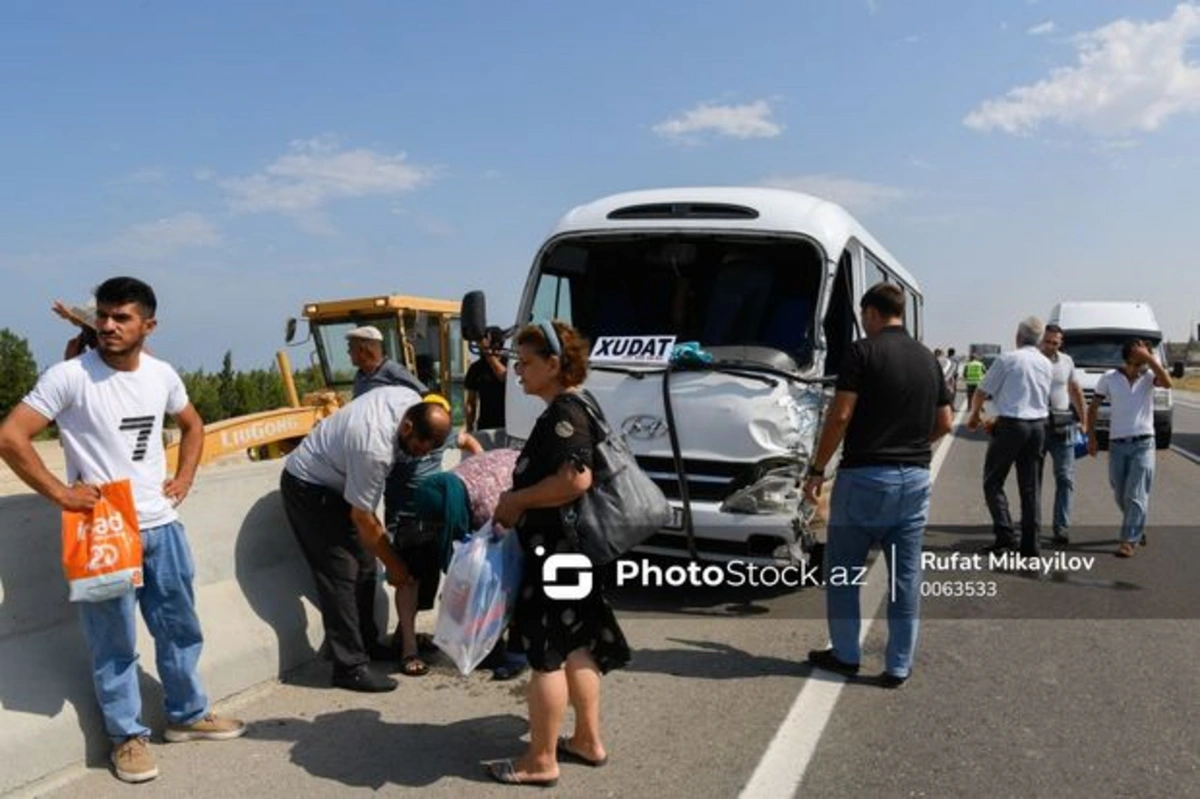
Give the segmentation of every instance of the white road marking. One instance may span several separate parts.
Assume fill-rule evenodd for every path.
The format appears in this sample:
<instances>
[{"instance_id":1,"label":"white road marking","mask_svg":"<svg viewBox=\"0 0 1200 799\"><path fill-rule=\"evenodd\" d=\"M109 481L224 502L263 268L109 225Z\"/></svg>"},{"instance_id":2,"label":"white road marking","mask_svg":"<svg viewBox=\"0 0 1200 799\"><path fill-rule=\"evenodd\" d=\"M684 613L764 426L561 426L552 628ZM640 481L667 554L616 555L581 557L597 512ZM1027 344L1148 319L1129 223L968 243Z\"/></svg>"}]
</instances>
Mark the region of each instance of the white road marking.
<instances>
[{"instance_id":1,"label":"white road marking","mask_svg":"<svg viewBox=\"0 0 1200 799\"><path fill-rule=\"evenodd\" d=\"M1174 399L1173 404L1194 410L1200 410L1200 404L1196 404L1188 401L1184 401L1179 399Z\"/></svg>"},{"instance_id":2,"label":"white road marking","mask_svg":"<svg viewBox=\"0 0 1200 799\"><path fill-rule=\"evenodd\" d=\"M1200 464L1200 454L1197 454L1185 449L1178 445L1173 444L1169 447L1173 451L1194 463Z\"/></svg>"},{"instance_id":3,"label":"white road marking","mask_svg":"<svg viewBox=\"0 0 1200 799\"><path fill-rule=\"evenodd\" d=\"M762 799L777 797L791 799L797 792L847 679L841 676L815 669L802 688L751 777L739 795L739 799ZM869 572L861 600L864 622L861 629L860 642L864 642L886 593L887 580L881 575L886 569L883 557L877 557ZM938 446L931 462L931 484L935 482L954 440L953 431ZM957 413L953 427L958 428L966 414L965 408Z\"/></svg>"}]
</instances>

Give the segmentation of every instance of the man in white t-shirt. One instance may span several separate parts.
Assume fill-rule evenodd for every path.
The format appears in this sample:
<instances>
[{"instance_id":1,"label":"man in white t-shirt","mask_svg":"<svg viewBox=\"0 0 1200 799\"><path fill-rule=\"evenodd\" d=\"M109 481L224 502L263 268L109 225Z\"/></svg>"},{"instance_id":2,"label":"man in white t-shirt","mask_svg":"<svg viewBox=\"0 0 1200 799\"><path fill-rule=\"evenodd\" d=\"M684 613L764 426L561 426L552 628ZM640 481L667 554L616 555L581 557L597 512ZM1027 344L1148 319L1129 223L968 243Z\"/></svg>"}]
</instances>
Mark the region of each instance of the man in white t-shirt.
<instances>
[{"instance_id":1,"label":"man in white t-shirt","mask_svg":"<svg viewBox=\"0 0 1200 799\"><path fill-rule=\"evenodd\" d=\"M194 604L192 557L176 509L190 490L203 447L203 424L173 367L143 352L145 341L155 327L156 298L151 287L136 278L118 277L105 281L96 290L98 349L51 367L0 427L0 455L29 486L67 511L90 511L100 497L99 484L130 479L143 546L143 586L132 593L102 602L79 602L81 622L90 649L94 682L107 733L114 742L112 761L117 778L140 783L157 777L158 771L147 745L150 730L140 721L141 701L136 650L138 605L153 637L168 721L165 739L170 742L232 739L246 732L243 722L212 715L197 669L203 639ZM66 484L48 470L31 443L52 421L57 423L66 456ZM179 463L174 476L167 479L162 430L164 414L173 414L182 433Z\"/></svg>"},{"instance_id":2,"label":"man in white t-shirt","mask_svg":"<svg viewBox=\"0 0 1200 799\"><path fill-rule=\"evenodd\" d=\"M1155 469L1154 388L1171 388L1171 377L1158 362L1145 342L1131 339L1122 348L1123 365L1104 374L1098 382L1088 412L1089 454L1095 456L1098 450L1096 423L1101 403L1106 399L1110 404L1109 446L1109 480L1117 503L1123 514L1121 534L1116 556L1126 558L1133 556L1139 543L1144 543L1150 491Z\"/></svg>"},{"instance_id":3,"label":"man in white t-shirt","mask_svg":"<svg viewBox=\"0 0 1200 799\"><path fill-rule=\"evenodd\" d=\"M1048 324L1045 329L1040 346L1041 352L1051 361L1052 377L1050 396L1050 409L1040 469L1044 472L1046 454L1051 457L1055 486L1053 518L1053 543L1061 545L1069 543L1068 535L1074 487L1076 426L1081 424L1083 433L1087 434L1085 401L1074 362L1071 356L1061 351L1064 331L1058 325Z\"/></svg>"},{"instance_id":4,"label":"man in white t-shirt","mask_svg":"<svg viewBox=\"0 0 1200 799\"><path fill-rule=\"evenodd\" d=\"M334 665L332 685L354 691L379 692L394 690L397 682L368 668L368 664L377 649L379 659L391 656L391 650L382 647L374 617L377 557L385 564L389 582L401 590L410 582L409 570L392 547L376 513L395 462L402 457L418 458L441 446L452 426L448 410L435 402L424 402L412 389L386 385L362 395L324 421L288 456L281 478L281 495L288 520L313 573L325 628L328 654Z\"/></svg>"}]
</instances>

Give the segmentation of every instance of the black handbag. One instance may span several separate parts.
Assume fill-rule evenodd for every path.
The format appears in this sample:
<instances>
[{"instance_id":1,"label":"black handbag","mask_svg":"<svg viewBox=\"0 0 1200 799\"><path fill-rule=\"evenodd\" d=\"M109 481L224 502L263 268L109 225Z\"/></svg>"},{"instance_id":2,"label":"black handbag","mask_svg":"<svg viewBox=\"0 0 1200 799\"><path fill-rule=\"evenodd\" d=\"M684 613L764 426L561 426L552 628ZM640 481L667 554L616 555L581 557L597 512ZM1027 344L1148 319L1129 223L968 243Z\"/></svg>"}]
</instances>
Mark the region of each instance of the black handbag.
<instances>
[{"instance_id":1,"label":"black handbag","mask_svg":"<svg viewBox=\"0 0 1200 799\"><path fill-rule=\"evenodd\" d=\"M571 396L584 407L600 435L593 451L593 478L591 488L573 503L560 509L563 526L569 542L596 565L607 564L634 548L670 522L672 515L671 508L663 493L638 465L625 436L613 434L594 398L585 391Z\"/></svg>"}]
</instances>

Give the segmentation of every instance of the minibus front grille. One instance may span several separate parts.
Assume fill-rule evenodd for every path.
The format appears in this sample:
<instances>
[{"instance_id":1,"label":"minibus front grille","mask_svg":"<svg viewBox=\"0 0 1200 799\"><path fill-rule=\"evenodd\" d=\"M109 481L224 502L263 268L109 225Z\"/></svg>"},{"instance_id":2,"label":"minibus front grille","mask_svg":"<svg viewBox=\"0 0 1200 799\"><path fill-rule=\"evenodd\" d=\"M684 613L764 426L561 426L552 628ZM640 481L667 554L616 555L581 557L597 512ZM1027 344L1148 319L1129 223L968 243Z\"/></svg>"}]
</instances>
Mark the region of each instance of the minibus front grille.
<instances>
[{"instance_id":1,"label":"minibus front grille","mask_svg":"<svg viewBox=\"0 0 1200 799\"><path fill-rule=\"evenodd\" d=\"M754 464L685 459L684 467L688 481L689 497L695 501L722 501L735 491L749 483L754 471ZM637 457L639 465L663 492L668 499L681 500L677 475L672 458L654 457Z\"/></svg>"}]
</instances>

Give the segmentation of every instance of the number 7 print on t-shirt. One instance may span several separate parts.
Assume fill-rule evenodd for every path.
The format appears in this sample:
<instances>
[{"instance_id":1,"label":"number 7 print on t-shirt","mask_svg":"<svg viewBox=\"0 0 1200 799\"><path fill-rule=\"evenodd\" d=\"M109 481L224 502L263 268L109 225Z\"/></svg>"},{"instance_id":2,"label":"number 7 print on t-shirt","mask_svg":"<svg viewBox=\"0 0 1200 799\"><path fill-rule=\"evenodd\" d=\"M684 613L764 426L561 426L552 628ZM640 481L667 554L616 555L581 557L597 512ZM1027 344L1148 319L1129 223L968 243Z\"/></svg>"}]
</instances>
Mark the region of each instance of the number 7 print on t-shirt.
<instances>
[{"instance_id":1,"label":"number 7 print on t-shirt","mask_svg":"<svg viewBox=\"0 0 1200 799\"><path fill-rule=\"evenodd\" d=\"M128 417L121 420L119 429L123 431L136 432L136 436L132 456L133 461L138 462L143 461L147 450L149 441L154 425L154 416L141 416L139 417Z\"/></svg>"}]
</instances>

